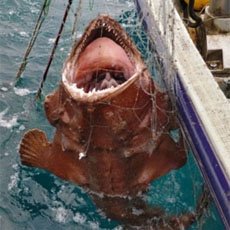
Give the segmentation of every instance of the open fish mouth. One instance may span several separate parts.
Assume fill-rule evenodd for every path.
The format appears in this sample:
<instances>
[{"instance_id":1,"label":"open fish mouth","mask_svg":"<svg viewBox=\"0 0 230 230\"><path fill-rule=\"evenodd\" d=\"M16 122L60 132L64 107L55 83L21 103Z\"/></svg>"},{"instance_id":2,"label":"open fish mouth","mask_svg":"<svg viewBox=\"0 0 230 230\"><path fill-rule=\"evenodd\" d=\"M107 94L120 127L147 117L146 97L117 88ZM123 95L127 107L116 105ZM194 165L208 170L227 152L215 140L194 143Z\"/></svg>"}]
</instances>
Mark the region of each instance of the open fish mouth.
<instances>
[{"instance_id":1,"label":"open fish mouth","mask_svg":"<svg viewBox=\"0 0 230 230\"><path fill-rule=\"evenodd\" d=\"M62 80L65 87L69 92L73 98L79 101L93 101L101 99L105 97L116 95L127 88L131 84L136 81L145 67L141 59L141 56L139 52L136 48L133 42L128 36L124 30L116 21L105 15L100 15L91 22L78 42L72 50L64 66L63 71Z\"/></svg>"},{"instance_id":2,"label":"open fish mouth","mask_svg":"<svg viewBox=\"0 0 230 230\"><path fill-rule=\"evenodd\" d=\"M118 71L109 69L100 69L95 72L91 73L88 73L86 79L85 77L85 82L77 84L76 82L76 84L78 88L80 88L84 89L84 92L88 93L94 91L100 91L105 89L114 88L118 86L119 85L123 84L126 80L127 79L122 71Z\"/></svg>"}]
</instances>

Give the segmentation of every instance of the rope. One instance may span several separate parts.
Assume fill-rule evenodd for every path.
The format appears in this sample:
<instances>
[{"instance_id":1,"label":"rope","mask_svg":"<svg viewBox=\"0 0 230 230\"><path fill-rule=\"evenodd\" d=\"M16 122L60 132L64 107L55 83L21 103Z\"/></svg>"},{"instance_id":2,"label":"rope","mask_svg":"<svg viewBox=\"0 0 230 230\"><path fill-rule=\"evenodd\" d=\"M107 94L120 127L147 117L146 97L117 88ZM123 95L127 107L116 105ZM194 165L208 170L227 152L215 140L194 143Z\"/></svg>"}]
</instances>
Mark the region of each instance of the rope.
<instances>
[{"instance_id":1,"label":"rope","mask_svg":"<svg viewBox=\"0 0 230 230\"><path fill-rule=\"evenodd\" d=\"M189 16L195 21L194 23L189 20L189 19L188 17L186 22L189 27L196 28L202 24L202 22L201 18L197 15L196 14L193 9L194 7L194 2L196 1L192 0L189 0L188 9L188 16Z\"/></svg>"},{"instance_id":2,"label":"rope","mask_svg":"<svg viewBox=\"0 0 230 230\"><path fill-rule=\"evenodd\" d=\"M208 208L210 205L212 201L211 195L208 189L205 185L203 185L203 189L198 201L195 212L196 219L197 221L200 220L204 213Z\"/></svg>"},{"instance_id":3,"label":"rope","mask_svg":"<svg viewBox=\"0 0 230 230\"><path fill-rule=\"evenodd\" d=\"M17 83L22 74L25 69L28 62L27 61L29 55L38 36L39 31L48 13L49 8L51 1L52 0L44 0L44 2L39 15L35 26L33 31L32 36L28 44L27 48L20 66L17 73L15 81Z\"/></svg>"},{"instance_id":4,"label":"rope","mask_svg":"<svg viewBox=\"0 0 230 230\"><path fill-rule=\"evenodd\" d=\"M57 36L52 50L51 53L47 66L43 75L42 82L41 80L40 86L39 88L36 96L35 99L36 101L39 97L40 99L41 94L44 84L44 83L46 80L49 69L53 59L53 57L55 53L62 31L64 27L65 22L68 15L69 10L72 3L72 0L69 0L68 4L65 11L61 25L59 29L58 34Z\"/></svg>"}]
</instances>

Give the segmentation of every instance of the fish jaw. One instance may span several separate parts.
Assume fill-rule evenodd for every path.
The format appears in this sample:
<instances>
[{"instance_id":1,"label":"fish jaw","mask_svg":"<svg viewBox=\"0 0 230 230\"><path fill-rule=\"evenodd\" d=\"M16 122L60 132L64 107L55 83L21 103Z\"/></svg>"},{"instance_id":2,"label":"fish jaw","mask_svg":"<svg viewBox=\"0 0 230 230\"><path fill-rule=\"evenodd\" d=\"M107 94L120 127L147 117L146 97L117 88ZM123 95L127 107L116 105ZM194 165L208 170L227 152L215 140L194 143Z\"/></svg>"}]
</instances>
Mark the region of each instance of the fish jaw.
<instances>
[{"instance_id":1,"label":"fish jaw","mask_svg":"<svg viewBox=\"0 0 230 230\"><path fill-rule=\"evenodd\" d=\"M79 102L88 103L103 101L116 96L121 93L140 78L144 77L143 73L146 69L139 52L132 41L121 26L116 21L105 15L100 15L92 21L86 29L82 37L72 50L70 55L64 65L62 77L62 83L73 99Z\"/></svg>"},{"instance_id":2,"label":"fish jaw","mask_svg":"<svg viewBox=\"0 0 230 230\"><path fill-rule=\"evenodd\" d=\"M51 124L55 125L60 122L58 126L61 130L69 138L64 138L64 148L74 150L78 148L82 152L86 152L82 143L87 143L90 136L90 146L97 148L103 148L110 151L117 150L128 157L140 151L147 151L149 155L157 145L152 139L151 121L153 113L152 102L152 98L155 92L155 85L142 60L139 52L133 42L128 36L121 26L114 20L107 16L100 15L90 23L80 40L73 49L64 66L61 85L60 86L60 93L47 96L45 106L47 117ZM123 73L123 82L117 85L99 90L94 89L90 91L86 92L83 86L93 76L87 76L96 71L104 70L105 75L112 74L117 71ZM163 118L161 123L165 123L165 116L161 115ZM72 134L68 135L70 132L69 128L71 126ZM62 101L61 104L57 103L58 99ZM69 142L65 141L74 138L74 140ZM115 80L110 76L110 82ZM161 132L157 132L156 139ZM52 104L56 103L56 109ZM89 134L92 129L93 135ZM73 143L77 143L76 148Z\"/></svg>"}]
</instances>

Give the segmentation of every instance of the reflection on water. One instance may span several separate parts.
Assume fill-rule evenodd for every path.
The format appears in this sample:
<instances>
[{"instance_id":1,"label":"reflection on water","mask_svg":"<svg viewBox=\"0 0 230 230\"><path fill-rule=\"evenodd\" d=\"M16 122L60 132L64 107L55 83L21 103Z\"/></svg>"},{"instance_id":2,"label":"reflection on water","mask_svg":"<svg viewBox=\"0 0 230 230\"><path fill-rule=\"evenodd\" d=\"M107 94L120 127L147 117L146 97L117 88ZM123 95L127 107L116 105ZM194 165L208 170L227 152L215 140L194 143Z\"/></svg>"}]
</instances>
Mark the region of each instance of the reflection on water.
<instances>
[{"instance_id":1,"label":"reflection on water","mask_svg":"<svg viewBox=\"0 0 230 230\"><path fill-rule=\"evenodd\" d=\"M85 191L78 187L62 180L42 170L22 166L19 161L18 147L23 134L29 129L36 127L45 131L49 138L53 136L54 129L48 123L45 117L42 104L44 99L44 95L56 88L60 80L62 65L70 49L73 40L71 36L74 14L78 1L73 4L56 54L48 75L48 79L44 88L43 97L34 104L33 99L36 93L52 47L66 4L59 0L53 0L50 7L49 13L42 27L37 41L31 53L27 67L18 84L14 86L13 82L26 48L42 4L40 0L15 0L11 1L3 0L0 3L0 24L1 28L0 61L0 146L0 220L1 230L50 229L122 229L120 224L105 217L103 213L97 209ZM185 167L162 178L152 183L149 192L144 197L150 204L163 206L168 213L180 213L184 210L194 210L195 204L201 190L202 182L199 172L190 153L189 160ZM146 64L151 69L152 54L148 49L148 40L139 26L135 13L133 1L97 0L83 2L78 20L76 36L78 38L89 21L96 16L99 12L106 13L118 19L131 35L145 55ZM190 229L214 230L223 228L213 205L206 215L198 225L194 225Z\"/></svg>"}]
</instances>

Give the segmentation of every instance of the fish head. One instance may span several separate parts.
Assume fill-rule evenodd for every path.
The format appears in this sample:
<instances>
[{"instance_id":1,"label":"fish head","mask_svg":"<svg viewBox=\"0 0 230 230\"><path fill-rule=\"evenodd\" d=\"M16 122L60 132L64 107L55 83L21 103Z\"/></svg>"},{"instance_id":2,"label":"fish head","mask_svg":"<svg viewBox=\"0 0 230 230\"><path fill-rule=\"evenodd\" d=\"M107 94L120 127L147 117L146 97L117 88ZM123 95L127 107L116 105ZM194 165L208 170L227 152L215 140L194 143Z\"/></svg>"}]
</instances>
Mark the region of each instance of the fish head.
<instances>
[{"instance_id":1,"label":"fish head","mask_svg":"<svg viewBox=\"0 0 230 230\"><path fill-rule=\"evenodd\" d=\"M86 103L92 103L102 101L112 97L114 97L122 92L139 79L142 74L146 69L140 54L135 45L118 22L106 15L100 15L89 24L81 38L73 48L64 65L62 77L62 82L66 90L75 101Z\"/></svg>"},{"instance_id":2,"label":"fish head","mask_svg":"<svg viewBox=\"0 0 230 230\"><path fill-rule=\"evenodd\" d=\"M45 107L47 117L50 123L57 127L57 131L62 137L60 142L65 143L65 149L77 149L83 152L84 147L90 138L90 146L97 148L103 148L110 151L120 148L122 152L127 152L127 155L131 155L136 152L145 151L152 152L153 148L158 145L159 136L165 131L168 123L168 115L169 103L167 95L161 92L154 83L152 78L148 72L140 53L131 39L117 21L106 15L100 15L87 26L81 38L72 49L72 50L64 65L60 90L57 90L46 98Z\"/></svg>"}]
</instances>

